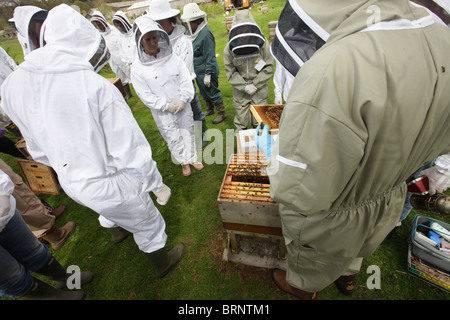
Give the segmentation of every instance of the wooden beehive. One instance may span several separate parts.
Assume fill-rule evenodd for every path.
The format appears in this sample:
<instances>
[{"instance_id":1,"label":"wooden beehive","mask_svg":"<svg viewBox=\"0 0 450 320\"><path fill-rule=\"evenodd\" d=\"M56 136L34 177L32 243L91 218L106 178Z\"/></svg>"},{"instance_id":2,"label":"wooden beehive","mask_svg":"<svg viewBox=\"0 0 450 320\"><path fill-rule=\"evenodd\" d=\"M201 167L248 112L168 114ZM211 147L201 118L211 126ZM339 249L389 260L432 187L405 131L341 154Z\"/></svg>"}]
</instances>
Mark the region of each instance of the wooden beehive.
<instances>
[{"instance_id":1,"label":"wooden beehive","mask_svg":"<svg viewBox=\"0 0 450 320\"><path fill-rule=\"evenodd\" d=\"M225 174L218 198L218 203L224 228L230 230L245 231L264 234L281 235L281 222L278 210L278 204L270 196L270 186L268 176L266 171L267 167L266 159L257 155L232 155Z\"/></svg>"},{"instance_id":2,"label":"wooden beehive","mask_svg":"<svg viewBox=\"0 0 450 320\"><path fill-rule=\"evenodd\" d=\"M228 16L230 17L225 17L226 28L228 32L230 31L232 24L233 16Z\"/></svg>"},{"instance_id":3,"label":"wooden beehive","mask_svg":"<svg viewBox=\"0 0 450 320\"><path fill-rule=\"evenodd\" d=\"M27 160L17 159L18 164L25 179L27 184L34 193L56 194L60 194L60 187L55 173L52 168L38 162L31 160Z\"/></svg>"},{"instance_id":4,"label":"wooden beehive","mask_svg":"<svg viewBox=\"0 0 450 320\"><path fill-rule=\"evenodd\" d=\"M126 93L124 89L123 85L120 78L108 78L108 80L118 88L122 95L123 95L124 99L126 99Z\"/></svg>"},{"instance_id":5,"label":"wooden beehive","mask_svg":"<svg viewBox=\"0 0 450 320\"><path fill-rule=\"evenodd\" d=\"M257 121L259 123L263 122L265 124L269 125L271 133L278 133L279 124L284 107L284 105L250 105L250 111Z\"/></svg>"},{"instance_id":6,"label":"wooden beehive","mask_svg":"<svg viewBox=\"0 0 450 320\"><path fill-rule=\"evenodd\" d=\"M23 138L16 142L15 146L22 154L26 159L31 160L32 160L32 158L27 149L26 143L24 139Z\"/></svg>"},{"instance_id":7,"label":"wooden beehive","mask_svg":"<svg viewBox=\"0 0 450 320\"><path fill-rule=\"evenodd\" d=\"M268 23L269 37L269 41L273 40L273 39L275 36L276 32L276 28L278 21L271 21Z\"/></svg>"}]
</instances>

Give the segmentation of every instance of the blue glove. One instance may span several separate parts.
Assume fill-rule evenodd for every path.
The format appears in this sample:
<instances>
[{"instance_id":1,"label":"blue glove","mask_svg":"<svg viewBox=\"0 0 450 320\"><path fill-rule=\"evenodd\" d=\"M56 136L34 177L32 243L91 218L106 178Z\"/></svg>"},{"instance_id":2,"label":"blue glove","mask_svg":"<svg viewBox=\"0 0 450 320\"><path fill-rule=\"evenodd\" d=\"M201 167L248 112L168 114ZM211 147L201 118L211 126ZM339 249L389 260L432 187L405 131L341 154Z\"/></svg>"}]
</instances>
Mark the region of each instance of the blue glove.
<instances>
[{"instance_id":1,"label":"blue glove","mask_svg":"<svg viewBox=\"0 0 450 320\"><path fill-rule=\"evenodd\" d=\"M266 157L268 162L269 162L274 142L274 140L270 134L269 131L269 126L265 124L261 135L257 134L261 129L261 127L262 123L257 126L255 135L255 139L257 147L264 153Z\"/></svg>"}]
</instances>

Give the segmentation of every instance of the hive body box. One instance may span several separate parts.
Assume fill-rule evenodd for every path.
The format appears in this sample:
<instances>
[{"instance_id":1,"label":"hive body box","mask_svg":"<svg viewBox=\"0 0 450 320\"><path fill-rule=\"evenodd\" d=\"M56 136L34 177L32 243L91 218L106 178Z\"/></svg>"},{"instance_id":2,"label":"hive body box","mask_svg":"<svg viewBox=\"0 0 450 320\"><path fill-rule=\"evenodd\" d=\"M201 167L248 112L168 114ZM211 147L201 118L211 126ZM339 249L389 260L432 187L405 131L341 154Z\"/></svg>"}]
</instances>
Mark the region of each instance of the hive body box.
<instances>
[{"instance_id":1,"label":"hive body box","mask_svg":"<svg viewBox=\"0 0 450 320\"><path fill-rule=\"evenodd\" d=\"M224 252L224 259L241 262L245 264L264 267L280 267L286 263L285 259L286 251L282 234L280 217L277 203L270 198L270 186L266 170L267 166L266 159L257 155L232 155L228 164L218 198L218 204L220 211L223 225L228 235L229 246Z\"/></svg>"}]
</instances>

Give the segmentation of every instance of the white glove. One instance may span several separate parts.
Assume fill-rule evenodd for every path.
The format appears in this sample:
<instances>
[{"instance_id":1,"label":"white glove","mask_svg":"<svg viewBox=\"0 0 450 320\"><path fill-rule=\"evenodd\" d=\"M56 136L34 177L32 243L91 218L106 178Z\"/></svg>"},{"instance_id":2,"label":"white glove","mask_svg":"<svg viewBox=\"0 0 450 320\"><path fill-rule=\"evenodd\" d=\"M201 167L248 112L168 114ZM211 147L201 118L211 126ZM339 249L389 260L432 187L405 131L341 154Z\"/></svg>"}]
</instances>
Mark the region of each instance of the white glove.
<instances>
[{"instance_id":1,"label":"white glove","mask_svg":"<svg viewBox=\"0 0 450 320\"><path fill-rule=\"evenodd\" d=\"M439 172L437 168L435 166L430 168L429 168L422 171L420 173L421 176L425 176L428 178L429 182L429 194L432 195L436 193L441 193L445 192L449 187L450 189L450 176L449 172L444 174Z\"/></svg>"},{"instance_id":2,"label":"white glove","mask_svg":"<svg viewBox=\"0 0 450 320\"><path fill-rule=\"evenodd\" d=\"M247 94L252 95L257 91L257 87L253 84L249 84L245 86L245 89L244 89Z\"/></svg>"},{"instance_id":3,"label":"white glove","mask_svg":"<svg viewBox=\"0 0 450 320\"><path fill-rule=\"evenodd\" d=\"M274 101L274 105L275 104L279 105L282 104L282 96L280 95L275 95Z\"/></svg>"},{"instance_id":4,"label":"white glove","mask_svg":"<svg viewBox=\"0 0 450 320\"><path fill-rule=\"evenodd\" d=\"M174 114L175 114L184 110L186 104L185 102L180 100L181 101L173 102L168 103L167 108L168 111Z\"/></svg>"},{"instance_id":5,"label":"white glove","mask_svg":"<svg viewBox=\"0 0 450 320\"><path fill-rule=\"evenodd\" d=\"M167 204L168 201L171 195L171 190L167 185L163 184L161 188L158 190L153 192L157 199L156 200L158 204L163 205Z\"/></svg>"},{"instance_id":6,"label":"white glove","mask_svg":"<svg viewBox=\"0 0 450 320\"><path fill-rule=\"evenodd\" d=\"M9 216L9 212L11 208L10 201L10 195L8 194L1 194L0 197L0 232L3 230L7 223Z\"/></svg>"},{"instance_id":7,"label":"white glove","mask_svg":"<svg viewBox=\"0 0 450 320\"><path fill-rule=\"evenodd\" d=\"M211 77L211 75L207 74L206 76L205 74L204 80L204 84L206 87L210 87Z\"/></svg>"}]
</instances>

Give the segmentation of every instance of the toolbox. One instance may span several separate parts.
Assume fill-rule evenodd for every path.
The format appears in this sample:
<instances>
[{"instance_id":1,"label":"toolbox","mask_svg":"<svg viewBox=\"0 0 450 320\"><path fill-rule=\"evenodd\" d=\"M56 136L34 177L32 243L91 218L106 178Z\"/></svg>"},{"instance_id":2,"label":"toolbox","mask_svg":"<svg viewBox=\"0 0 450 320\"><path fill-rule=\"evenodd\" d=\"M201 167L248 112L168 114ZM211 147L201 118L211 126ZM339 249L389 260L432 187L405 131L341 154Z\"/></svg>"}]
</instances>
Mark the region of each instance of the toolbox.
<instances>
[{"instance_id":1,"label":"toolbox","mask_svg":"<svg viewBox=\"0 0 450 320\"><path fill-rule=\"evenodd\" d=\"M445 238L450 238L450 225L444 222L420 215L416 215L412 223L410 236L408 240L408 270L411 274L444 290L450 292L450 249L446 248L446 244L450 242Z\"/></svg>"}]
</instances>

